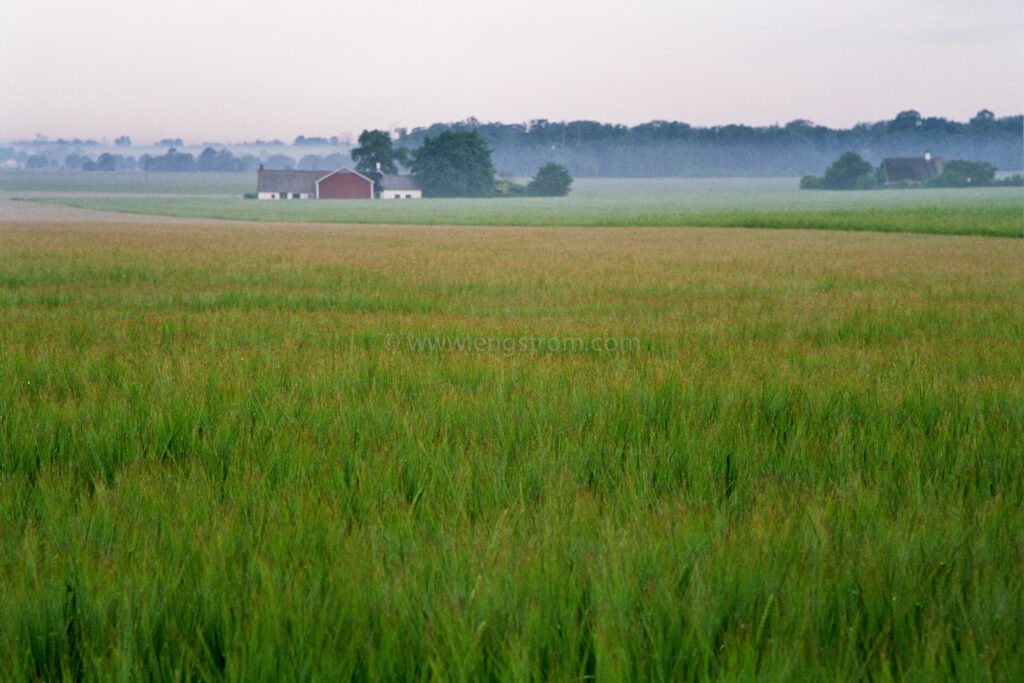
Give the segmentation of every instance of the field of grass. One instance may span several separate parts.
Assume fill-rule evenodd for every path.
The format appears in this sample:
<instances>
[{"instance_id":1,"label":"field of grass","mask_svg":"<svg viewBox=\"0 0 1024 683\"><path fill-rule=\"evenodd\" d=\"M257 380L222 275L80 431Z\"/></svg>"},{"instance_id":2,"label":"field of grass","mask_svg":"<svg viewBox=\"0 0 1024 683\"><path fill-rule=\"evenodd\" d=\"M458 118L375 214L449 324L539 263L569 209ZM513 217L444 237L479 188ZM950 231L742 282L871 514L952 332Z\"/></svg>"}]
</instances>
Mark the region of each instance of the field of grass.
<instances>
[{"instance_id":1,"label":"field of grass","mask_svg":"<svg viewBox=\"0 0 1024 683\"><path fill-rule=\"evenodd\" d=\"M1024 425L1024 241L970 237L725 229L496 228L206 224L181 225L0 223L0 679L120 679L130 680L451 679L1021 680L1024 672L1024 467L1020 453ZM638 339L628 349L418 350L418 339Z\"/></svg>"},{"instance_id":2,"label":"field of grass","mask_svg":"<svg viewBox=\"0 0 1024 683\"><path fill-rule=\"evenodd\" d=\"M732 179L578 179L569 198L468 199L434 199L419 201L262 201L240 199L241 192L254 190L253 178L245 174L248 184L239 183L237 197L203 196L228 187L214 182L204 187L205 174L183 174L178 191L194 196L144 196L145 185L132 197L126 188L119 196L79 196L68 189L57 196L40 191L33 198L83 208L167 216L255 221L367 224L538 226L635 226L662 227L685 226L787 228L1005 236L1024 236L1024 192L1019 188L981 188L965 190L903 190L860 192L799 191L796 179L760 178ZM78 187L82 175L94 176L99 174L64 174L73 178L68 187ZM152 193L171 190L170 186L156 185ZM82 191L100 192L99 187L84 185ZM7 183L0 173L0 190ZM35 188L52 188L47 183Z\"/></svg>"},{"instance_id":3,"label":"field of grass","mask_svg":"<svg viewBox=\"0 0 1024 683\"><path fill-rule=\"evenodd\" d=\"M47 171L0 171L0 192L7 193L29 192L36 193L75 193L153 195L224 195L239 196L252 190L255 183L255 173L168 173Z\"/></svg>"}]
</instances>

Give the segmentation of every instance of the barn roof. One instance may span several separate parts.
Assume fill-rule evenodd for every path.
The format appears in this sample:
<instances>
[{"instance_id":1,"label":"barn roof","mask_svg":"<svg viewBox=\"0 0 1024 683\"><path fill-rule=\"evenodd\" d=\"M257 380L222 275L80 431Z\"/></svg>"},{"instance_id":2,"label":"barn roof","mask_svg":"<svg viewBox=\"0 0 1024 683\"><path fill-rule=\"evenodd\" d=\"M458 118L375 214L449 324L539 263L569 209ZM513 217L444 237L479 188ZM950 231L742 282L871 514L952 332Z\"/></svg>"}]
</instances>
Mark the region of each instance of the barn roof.
<instances>
[{"instance_id":1,"label":"barn roof","mask_svg":"<svg viewBox=\"0 0 1024 683\"><path fill-rule=\"evenodd\" d=\"M257 191L277 193L283 192L292 193L301 193L316 194L316 182L329 173L328 171L259 170L258 175Z\"/></svg>"},{"instance_id":2,"label":"barn roof","mask_svg":"<svg viewBox=\"0 0 1024 683\"><path fill-rule=\"evenodd\" d=\"M322 174L317 180L317 182L321 181L332 175L339 174L350 174L355 175L368 181L373 182L373 179L359 172L348 167L343 166L331 171L317 171Z\"/></svg>"},{"instance_id":3,"label":"barn roof","mask_svg":"<svg viewBox=\"0 0 1024 683\"><path fill-rule=\"evenodd\" d=\"M926 158L922 157L913 157L909 158L887 158L883 160L882 166L889 182L904 180L910 180L915 181L939 175L943 169L943 161L941 157Z\"/></svg>"},{"instance_id":4,"label":"barn roof","mask_svg":"<svg viewBox=\"0 0 1024 683\"><path fill-rule=\"evenodd\" d=\"M421 190L421 186L415 176L409 175L385 174L382 178L380 185L380 189L384 191L390 190L397 191L412 191Z\"/></svg>"}]
</instances>

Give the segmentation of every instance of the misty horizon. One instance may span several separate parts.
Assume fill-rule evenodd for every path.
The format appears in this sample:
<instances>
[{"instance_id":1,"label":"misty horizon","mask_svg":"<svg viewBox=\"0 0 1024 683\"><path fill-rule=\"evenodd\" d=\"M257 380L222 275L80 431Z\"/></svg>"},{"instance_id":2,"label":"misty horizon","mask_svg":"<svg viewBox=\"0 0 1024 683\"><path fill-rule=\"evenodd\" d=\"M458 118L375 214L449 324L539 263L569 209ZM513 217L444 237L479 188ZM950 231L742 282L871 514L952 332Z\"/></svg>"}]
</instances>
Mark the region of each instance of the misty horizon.
<instances>
[{"instance_id":1,"label":"misty horizon","mask_svg":"<svg viewBox=\"0 0 1024 683\"><path fill-rule=\"evenodd\" d=\"M354 136L364 129L396 129L474 116L482 121L593 120L633 125L654 120L683 121L698 127L734 124L764 127L803 118L832 128L882 120L910 107L928 115L966 121L982 106L1002 115L1020 112L1023 94L1021 7L1012 0L981 0L967 5L949 0L866 0L856 5L827 6L807 0L792 2L642 0L628 7L608 2L525 0L513 8L449 0L427 5L398 0L384 13L368 5L345 6L313 0L300 12L281 12L276 3L184 0L171 8L149 1L108 0L85 4L64 0L42 0L33 4L9 3L0 12L0 91L11 95L0 100L0 139L31 140L38 134L69 138L129 136L141 142L165 137L232 142L271 137L289 139L299 135Z\"/></svg>"},{"instance_id":2,"label":"misty horizon","mask_svg":"<svg viewBox=\"0 0 1024 683\"><path fill-rule=\"evenodd\" d=\"M194 140L171 132L151 138L137 138L128 131L112 135L51 135L41 131L30 138L0 138L0 144L16 145L74 143L80 144L93 143L102 146L113 146L119 137L130 137L130 147L146 148L171 146L166 141L179 140L182 147L263 145L306 146L328 145L343 147L355 146L360 133L366 130L385 130L397 139L403 135L437 126L481 125L522 126L528 129L539 121L555 126L582 122L629 128L658 123L681 124L690 126L695 130L710 130L736 126L760 130L785 127L791 124L802 123L835 131L852 130L860 126L871 126L889 121L901 112L917 111L923 120L938 119L964 124L983 110L992 112L997 120L1024 115L1024 107L1012 112L997 112L988 107L980 107L969 116L962 119L921 111L912 107L906 107L886 117L870 121L858 121L849 126L836 126L799 116L787 121L758 124L736 121L722 122L709 125L700 125L681 120L654 119L632 123L617 121L602 121L590 118L568 120L539 117L526 121L485 121L472 116L450 121L438 121L407 127L374 126L356 131L335 132L301 131L293 135L266 135L248 139L218 139L208 136ZM299 137L337 139L328 143L304 143L297 141Z\"/></svg>"},{"instance_id":3,"label":"misty horizon","mask_svg":"<svg viewBox=\"0 0 1024 683\"><path fill-rule=\"evenodd\" d=\"M1004 172L1020 170L1024 130L1024 115L998 117L989 110L981 110L967 122L924 116L915 110L903 110L891 119L840 129L816 126L802 118L781 126L753 127L735 124L702 128L679 122L651 122L632 127L588 121L564 122L537 120L522 124L484 123L473 118L394 132L394 144L412 151L424 146L428 137L447 131L476 131L490 150L498 170L525 177L546 163L557 162L579 177L625 177L800 176L821 171L833 158L854 150L874 165L890 157L916 157L930 151L947 158L987 163ZM252 171L263 164L272 169L315 170L350 165L351 142L334 137L300 135L290 142L278 139L233 143L165 138L155 144L135 143L128 137L117 138L113 146L93 140L68 139L23 141L0 146L0 169L56 169L98 171Z\"/></svg>"}]
</instances>

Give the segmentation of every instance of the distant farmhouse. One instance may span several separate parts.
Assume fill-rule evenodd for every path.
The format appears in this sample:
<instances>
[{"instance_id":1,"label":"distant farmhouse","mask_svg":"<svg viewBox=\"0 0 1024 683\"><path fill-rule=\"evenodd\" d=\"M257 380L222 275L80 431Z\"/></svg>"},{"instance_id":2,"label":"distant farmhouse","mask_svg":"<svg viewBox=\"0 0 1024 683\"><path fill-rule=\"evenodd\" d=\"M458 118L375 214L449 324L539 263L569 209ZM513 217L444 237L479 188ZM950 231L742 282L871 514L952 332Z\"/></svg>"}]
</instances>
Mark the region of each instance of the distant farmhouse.
<instances>
[{"instance_id":1,"label":"distant farmhouse","mask_svg":"<svg viewBox=\"0 0 1024 683\"><path fill-rule=\"evenodd\" d=\"M258 171L257 186L257 199L422 199L422 191L418 182L413 176L375 173L363 174L346 167L342 167L333 171L315 170L311 171L265 170L261 165Z\"/></svg>"},{"instance_id":2,"label":"distant farmhouse","mask_svg":"<svg viewBox=\"0 0 1024 683\"><path fill-rule=\"evenodd\" d=\"M376 190L378 198L383 199L418 198L422 198L422 191L419 182L414 176L408 175L386 174L381 174L379 183L376 184Z\"/></svg>"},{"instance_id":3,"label":"distant farmhouse","mask_svg":"<svg viewBox=\"0 0 1024 683\"><path fill-rule=\"evenodd\" d=\"M882 166L888 183L904 181L920 181L924 179L940 175L944 168L944 160L940 157L934 157L927 151L922 157L902 158L887 158L882 160Z\"/></svg>"}]
</instances>

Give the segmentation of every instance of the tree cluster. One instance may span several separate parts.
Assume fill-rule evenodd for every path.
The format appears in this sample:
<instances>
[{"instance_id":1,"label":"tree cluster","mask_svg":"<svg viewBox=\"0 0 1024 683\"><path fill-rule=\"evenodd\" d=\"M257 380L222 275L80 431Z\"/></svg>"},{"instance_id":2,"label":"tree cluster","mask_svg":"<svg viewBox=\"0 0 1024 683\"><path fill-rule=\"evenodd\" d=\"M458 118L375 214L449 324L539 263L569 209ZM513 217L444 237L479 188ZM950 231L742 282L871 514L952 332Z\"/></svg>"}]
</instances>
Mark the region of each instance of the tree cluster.
<instances>
[{"instance_id":1,"label":"tree cluster","mask_svg":"<svg viewBox=\"0 0 1024 683\"><path fill-rule=\"evenodd\" d=\"M886 182L884 172L880 167L876 169L859 155L853 152L846 152L827 168L823 177L812 175L806 175L801 178L800 189L829 189L834 190L873 189Z\"/></svg>"},{"instance_id":2,"label":"tree cluster","mask_svg":"<svg viewBox=\"0 0 1024 683\"><path fill-rule=\"evenodd\" d=\"M298 135L292 144L296 146L309 145L331 145L335 146L339 145L339 139L336 135L329 138L321 137L307 137L302 135Z\"/></svg>"},{"instance_id":3,"label":"tree cluster","mask_svg":"<svg viewBox=\"0 0 1024 683\"><path fill-rule=\"evenodd\" d=\"M341 167L347 163L346 158L340 153L334 153L324 156L313 154L309 154L302 157L298 162L296 166L297 170L332 170Z\"/></svg>"},{"instance_id":4,"label":"tree cluster","mask_svg":"<svg viewBox=\"0 0 1024 683\"><path fill-rule=\"evenodd\" d=\"M117 154L103 153L94 161L86 159L81 164L80 169L87 172L98 171L130 171L136 168L137 163L134 157ZM68 166L67 159L64 166Z\"/></svg>"},{"instance_id":5,"label":"tree cluster","mask_svg":"<svg viewBox=\"0 0 1024 683\"><path fill-rule=\"evenodd\" d=\"M190 172L194 171L209 172L235 172L256 170L260 161L253 155L247 155L240 157L236 157L229 151L225 149L218 151L208 146L197 158L189 153L183 153L172 147L166 154L154 156L147 154L139 158L138 165L142 170L156 172Z\"/></svg>"},{"instance_id":6,"label":"tree cluster","mask_svg":"<svg viewBox=\"0 0 1024 683\"><path fill-rule=\"evenodd\" d=\"M901 180L894 183L889 182L882 166L875 168L855 152L846 152L827 168L823 177L808 175L801 177L800 189L855 190L861 190L881 188L956 187L1015 186L1024 185L1024 177L1017 173L1003 180L995 180L996 167L988 162L953 160L944 163L942 174L917 181Z\"/></svg>"},{"instance_id":7,"label":"tree cluster","mask_svg":"<svg viewBox=\"0 0 1024 683\"><path fill-rule=\"evenodd\" d=\"M497 174L491 157L492 151L477 131L443 131L435 137L426 136L419 147L410 153L407 148L394 146L391 135L382 130L364 131L359 138L360 147L352 150L351 155L357 164L356 170L371 176L380 173L390 174L397 173L399 165L407 166L419 181L425 197L506 197L529 196L563 196L568 194L572 181L567 169L559 164L549 163L542 167L528 184L524 185L515 182L510 176Z\"/></svg>"},{"instance_id":8,"label":"tree cluster","mask_svg":"<svg viewBox=\"0 0 1024 683\"><path fill-rule=\"evenodd\" d=\"M498 176L492 189L491 196L500 197L549 197L566 196L569 192L572 182L572 178L567 169L563 166L553 163L548 163L540 168L532 179L526 185L517 183L507 173Z\"/></svg>"},{"instance_id":9,"label":"tree cluster","mask_svg":"<svg viewBox=\"0 0 1024 683\"><path fill-rule=\"evenodd\" d=\"M247 163L241 158L235 157L230 151L223 149L217 151L210 147L206 147L196 160L196 170L200 171L215 172L237 172L247 170Z\"/></svg>"},{"instance_id":10,"label":"tree cluster","mask_svg":"<svg viewBox=\"0 0 1024 683\"><path fill-rule=\"evenodd\" d=\"M34 154L27 157L25 161L25 168L32 170L38 170L52 167L50 161L44 154Z\"/></svg>"}]
</instances>

